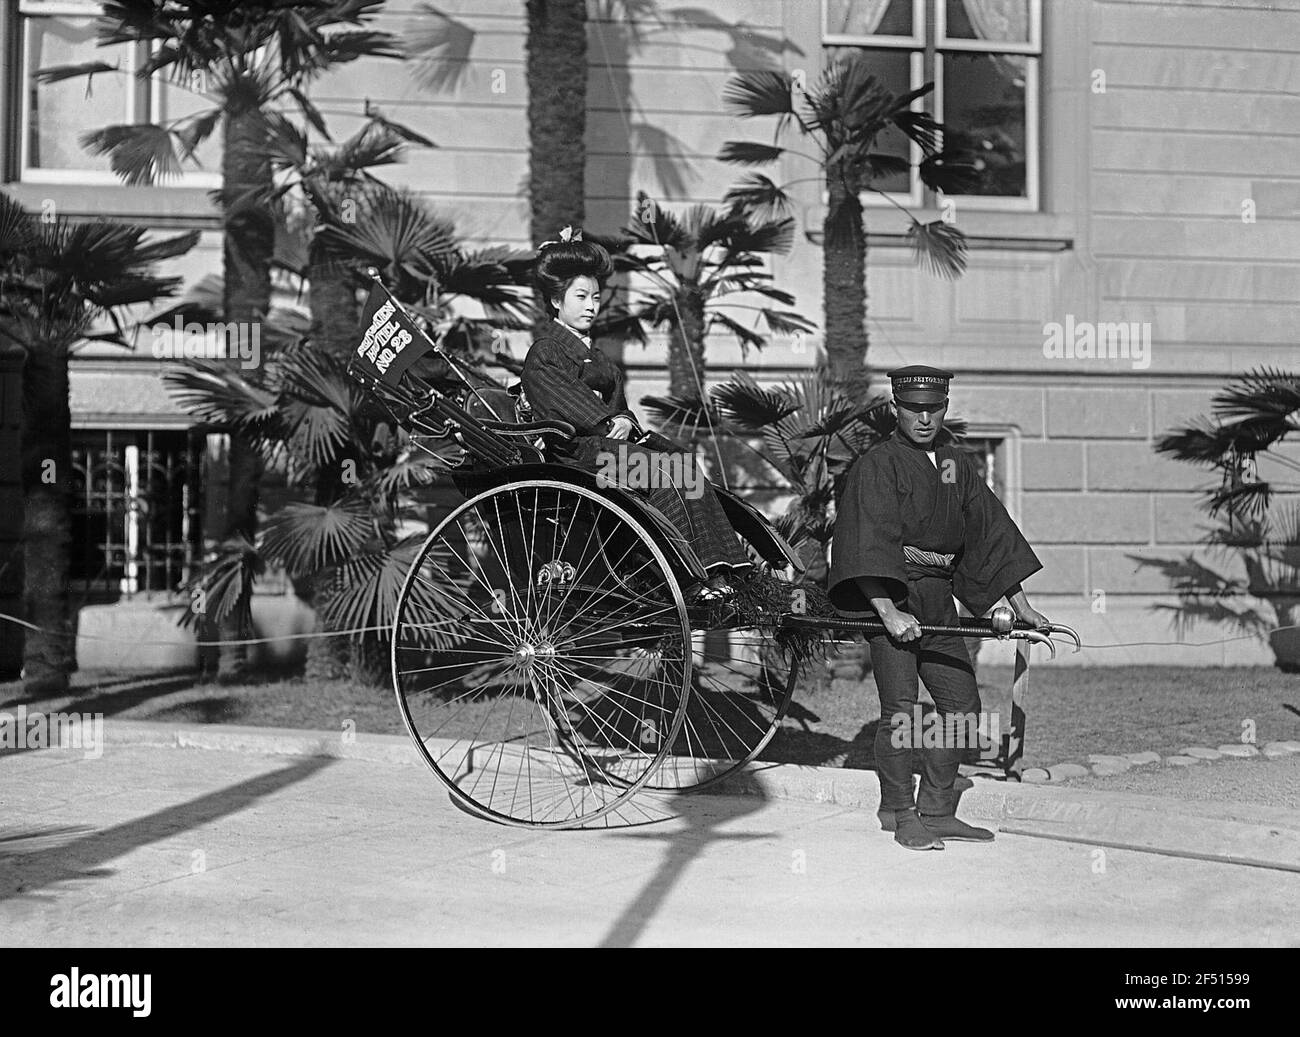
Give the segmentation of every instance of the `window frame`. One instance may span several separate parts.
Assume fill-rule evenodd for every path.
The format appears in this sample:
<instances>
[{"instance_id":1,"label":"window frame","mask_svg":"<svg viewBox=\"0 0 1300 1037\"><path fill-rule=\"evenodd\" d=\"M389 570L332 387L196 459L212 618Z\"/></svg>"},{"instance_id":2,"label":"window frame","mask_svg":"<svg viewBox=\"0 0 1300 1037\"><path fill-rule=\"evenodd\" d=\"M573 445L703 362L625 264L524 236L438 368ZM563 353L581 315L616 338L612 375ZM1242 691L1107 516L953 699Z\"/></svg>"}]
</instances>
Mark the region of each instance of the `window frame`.
<instances>
[{"instance_id":1,"label":"window frame","mask_svg":"<svg viewBox=\"0 0 1300 1037\"><path fill-rule=\"evenodd\" d=\"M111 170L56 168L29 165L29 146L32 115L30 86L34 70L30 66L30 30L35 18L97 18L102 15L102 5L85 0L20 0L16 5L0 15L10 14L18 51L15 83L19 96L9 115L17 124L12 138L17 152L13 170L16 182L36 185L131 186ZM146 85L135 77L143 56L154 45L144 42L127 45L126 60L121 71L99 75L124 75L130 83L122 120L127 124L152 120L159 107L164 76L155 73ZM221 170L183 169L180 175L158 179L152 186L166 188L220 188Z\"/></svg>"},{"instance_id":2,"label":"window frame","mask_svg":"<svg viewBox=\"0 0 1300 1037\"><path fill-rule=\"evenodd\" d=\"M893 48L925 51L926 43L926 8L930 0L913 0L913 32L911 37L882 35L864 36L838 33L830 34L827 30L829 16L828 7L830 0L821 0L821 35L823 46L869 46L873 48ZM862 43L868 39L871 43Z\"/></svg>"},{"instance_id":3,"label":"window frame","mask_svg":"<svg viewBox=\"0 0 1300 1037\"><path fill-rule=\"evenodd\" d=\"M866 36L827 33L829 0L821 0L819 31L823 51L833 47L856 47L862 49L906 49L912 56L910 88L915 89L925 82L926 67L931 68L934 87L931 97L936 121L944 122L944 82L942 57L945 53L1010 54L1025 56L1027 69L1025 89L1025 194L1017 197L974 194L948 194L927 189L913 170L908 194L894 192L883 198L874 191L863 191L859 198L866 207L890 206L891 201L909 205L942 208L949 199L958 210L1033 213L1041 212L1042 155L1041 150L1040 112L1043 48L1043 0L1026 0L1029 6L1028 41L1001 42L947 37L946 0L913 0L913 36ZM913 167L920 159L919 147L911 145ZM921 110L921 98L911 108ZM933 32L930 25L929 11L933 11Z\"/></svg>"}]
</instances>

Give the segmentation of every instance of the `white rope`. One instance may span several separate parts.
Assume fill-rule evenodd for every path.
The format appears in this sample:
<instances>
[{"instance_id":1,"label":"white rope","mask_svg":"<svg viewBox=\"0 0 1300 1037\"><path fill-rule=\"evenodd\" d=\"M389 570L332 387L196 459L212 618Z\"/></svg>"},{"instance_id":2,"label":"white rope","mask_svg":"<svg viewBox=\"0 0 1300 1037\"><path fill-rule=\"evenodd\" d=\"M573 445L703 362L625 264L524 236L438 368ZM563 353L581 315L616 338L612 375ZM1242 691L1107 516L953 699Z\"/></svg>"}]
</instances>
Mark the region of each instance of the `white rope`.
<instances>
[{"instance_id":1,"label":"white rope","mask_svg":"<svg viewBox=\"0 0 1300 1037\"><path fill-rule=\"evenodd\" d=\"M353 628L348 630L291 634L269 637L219 641L130 641L132 645L179 647L208 646L230 646L272 643L280 641L335 637L374 632L392 632L393 626L388 625ZM1268 628L1259 635L1245 635L1198 642L1176 641L1147 641L1100 644L1083 643L1079 647L1098 649L1145 646L1166 647L1204 647L1251 639L1283 630L1300 629L1300 623ZM121 638L79 633L53 631L0 612L0 619L31 630L49 635L91 640L121 643ZM1052 638L1055 642L1073 647L1075 642L1067 639Z\"/></svg>"},{"instance_id":2,"label":"white rope","mask_svg":"<svg viewBox=\"0 0 1300 1037\"><path fill-rule=\"evenodd\" d=\"M131 640L130 645L169 647L228 646L263 644L289 640L337 637L369 632L392 631L392 626L370 626L338 631L315 632L233 640L196 641L192 642L180 641ZM39 633L70 638L121 643L121 637L114 637L50 630L0 612L0 619Z\"/></svg>"}]
</instances>

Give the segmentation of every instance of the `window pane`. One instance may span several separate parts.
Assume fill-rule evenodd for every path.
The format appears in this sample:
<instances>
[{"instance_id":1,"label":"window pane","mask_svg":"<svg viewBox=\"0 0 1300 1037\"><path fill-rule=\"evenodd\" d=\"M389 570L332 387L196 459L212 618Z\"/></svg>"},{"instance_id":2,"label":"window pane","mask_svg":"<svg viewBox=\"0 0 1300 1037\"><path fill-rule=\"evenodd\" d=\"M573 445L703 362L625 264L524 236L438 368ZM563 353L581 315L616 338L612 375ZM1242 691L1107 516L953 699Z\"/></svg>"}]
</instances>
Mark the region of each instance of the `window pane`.
<instances>
[{"instance_id":1,"label":"window pane","mask_svg":"<svg viewBox=\"0 0 1300 1037\"><path fill-rule=\"evenodd\" d=\"M133 82L128 72L97 73L89 82L84 77L47 85L37 84L34 73L44 68L95 60L128 68L128 44L103 49L95 45L94 18L72 17L43 17L27 19L26 87L30 108L30 121L26 128L28 152L27 163L31 168L90 170L109 170L108 157L90 155L79 143L80 136L88 130L128 122L127 101Z\"/></svg>"},{"instance_id":2,"label":"window pane","mask_svg":"<svg viewBox=\"0 0 1300 1037\"><path fill-rule=\"evenodd\" d=\"M1029 0L946 0L946 37L950 39L963 39L1025 43L1029 41Z\"/></svg>"},{"instance_id":3,"label":"window pane","mask_svg":"<svg viewBox=\"0 0 1300 1037\"><path fill-rule=\"evenodd\" d=\"M972 152L980 177L978 184L968 190L967 194L1012 197L1026 197L1026 91L1028 60L1024 56L959 53L941 55L943 72L945 145Z\"/></svg>"},{"instance_id":4,"label":"window pane","mask_svg":"<svg viewBox=\"0 0 1300 1037\"><path fill-rule=\"evenodd\" d=\"M913 0L826 0L826 33L832 35L847 35L862 36L877 35L913 37Z\"/></svg>"},{"instance_id":5,"label":"window pane","mask_svg":"<svg viewBox=\"0 0 1300 1037\"><path fill-rule=\"evenodd\" d=\"M191 115L209 110L215 105L201 92L202 80L197 78L192 84L178 85L160 79L156 88L157 106L154 119L158 124L171 129L177 121ZM200 163L197 168L190 159L182 162L182 169L186 171L221 172L221 125L219 121L213 131L196 151L194 157ZM160 76L167 74L161 71Z\"/></svg>"},{"instance_id":6,"label":"window pane","mask_svg":"<svg viewBox=\"0 0 1300 1037\"><path fill-rule=\"evenodd\" d=\"M827 59L832 61L858 54L864 55L867 59L872 73L884 88L897 95L906 94L911 88L910 68L911 51L895 49L874 49L850 47L827 48ZM890 125L877 136L873 151L898 156L910 162L910 142L902 132ZM906 194L911 190L912 173L908 171L876 178L872 185L881 190Z\"/></svg>"}]
</instances>

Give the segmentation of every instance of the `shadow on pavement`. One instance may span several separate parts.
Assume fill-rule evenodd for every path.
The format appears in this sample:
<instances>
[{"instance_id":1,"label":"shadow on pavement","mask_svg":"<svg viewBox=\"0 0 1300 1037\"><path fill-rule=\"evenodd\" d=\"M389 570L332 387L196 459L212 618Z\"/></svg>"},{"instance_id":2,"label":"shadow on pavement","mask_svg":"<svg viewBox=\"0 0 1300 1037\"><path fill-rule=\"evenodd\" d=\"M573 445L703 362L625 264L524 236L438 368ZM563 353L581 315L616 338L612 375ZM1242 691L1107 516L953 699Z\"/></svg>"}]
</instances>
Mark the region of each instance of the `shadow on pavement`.
<instances>
[{"instance_id":1,"label":"shadow on pavement","mask_svg":"<svg viewBox=\"0 0 1300 1037\"><path fill-rule=\"evenodd\" d=\"M721 830L731 822L754 814L763 809L769 799L764 795L716 796L684 794L667 800L686 827L662 832L644 830L625 833L620 837L645 841L647 853L652 842L665 843L664 855L656 870L641 891L620 914L598 946L603 947L628 947L634 945L688 867L710 844L718 842L754 842L778 837L778 833L726 833ZM724 942L725 934L719 933L719 942Z\"/></svg>"},{"instance_id":2,"label":"shadow on pavement","mask_svg":"<svg viewBox=\"0 0 1300 1037\"><path fill-rule=\"evenodd\" d=\"M198 686L199 674L194 670L118 678L100 682L90 687L74 687L67 693L53 700L25 696L21 684L0 685L0 708L24 704L32 711L35 704L52 701L58 703L57 710L111 715L124 711L149 700ZM6 694L6 688L12 689L11 694Z\"/></svg>"},{"instance_id":3,"label":"shadow on pavement","mask_svg":"<svg viewBox=\"0 0 1300 1037\"><path fill-rule=\"evenodd\" d=\"M98 866L137 849L235 813L263 798L310 777L337 760L330 758L308 758L283 768L106 829L96 830L69 841L8 855L0 843L0 902L68 881L112 876L115 870ZM72 828L53 828L13 835L15 843L38 837L45 839L76 830Z\"/></svg>"}]
</instances>

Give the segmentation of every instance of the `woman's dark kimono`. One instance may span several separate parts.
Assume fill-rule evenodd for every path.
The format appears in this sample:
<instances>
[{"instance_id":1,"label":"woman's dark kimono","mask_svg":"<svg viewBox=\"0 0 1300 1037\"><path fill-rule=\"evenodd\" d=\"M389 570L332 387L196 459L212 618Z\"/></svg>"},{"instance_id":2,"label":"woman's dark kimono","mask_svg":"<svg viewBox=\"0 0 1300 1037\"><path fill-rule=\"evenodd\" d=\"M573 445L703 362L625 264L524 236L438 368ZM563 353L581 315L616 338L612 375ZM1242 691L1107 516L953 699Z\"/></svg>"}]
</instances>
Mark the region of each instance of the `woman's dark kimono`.
<instances>
[{"instance_id":1,"label":"woman's dark kimono","mask_svg":"<svg viewBox=\"0 0 1300 1037\"><path fill-rule=\"evenodd\" d=\"M636 421L626 404L622 371L599 350L557 321L552 321L531 345L522 370L523 387L528 405L537 419L561 419L573 425L579 435L561 448L566 459L590 470L611 473L610 460L642 454L645 465L635 469L632 464L618 466L618 484L640 492L651 505L663 513L692 548L707 571L716 576L751 565L712 488L690 454L670 455L606 436L612 418L622 414ZM666 479L656 478L649 488L625 477L633 472L673 471L690 473L679 485L668 486ZM685 487L695 487L699 496L687 493Z\"/></svg>"}]
</instances>

